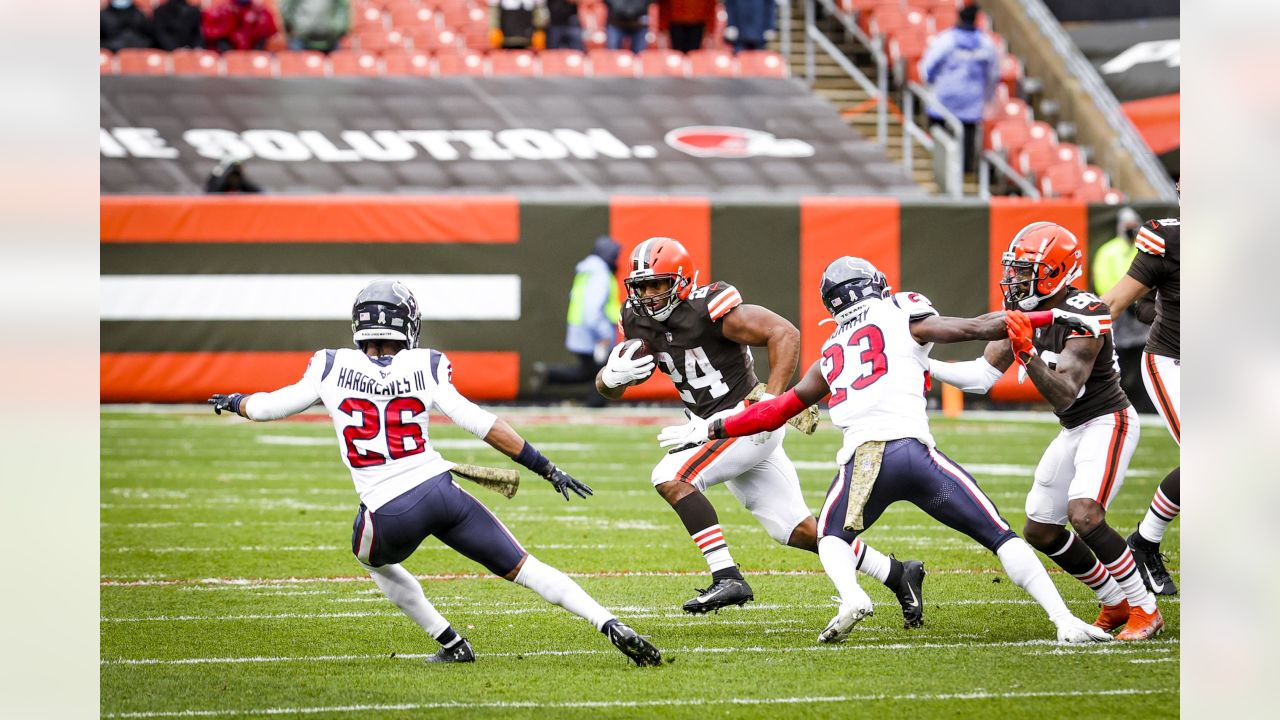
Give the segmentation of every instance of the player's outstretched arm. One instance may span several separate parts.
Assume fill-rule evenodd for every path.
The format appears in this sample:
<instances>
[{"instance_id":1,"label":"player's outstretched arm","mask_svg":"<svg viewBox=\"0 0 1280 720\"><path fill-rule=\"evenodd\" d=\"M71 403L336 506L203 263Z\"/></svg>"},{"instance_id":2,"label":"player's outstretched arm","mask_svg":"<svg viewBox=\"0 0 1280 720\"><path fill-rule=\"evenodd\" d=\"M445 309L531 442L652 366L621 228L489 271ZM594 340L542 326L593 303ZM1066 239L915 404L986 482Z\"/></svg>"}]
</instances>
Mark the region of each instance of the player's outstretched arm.
<instances>
[{"instance_id":1,"label":"player's outstretched arm","mask_svg":"<svg viewBox=\"0 0 1280 720\"><path fill-rule=\"evenodd\" d=\"M733 309L724 317L722 328L724 336L731 341L754 347L768 347L770 372L766 384L766 392L776 396L781 394L789 384L798 366L800 353L800 333L792 323L768 309L757 305L742 304Z\"/></svg>"},{"instance_id":2,"label":"player's outstretched arm","mask_svg":"<svg viewBox=\"0 0 1280 720\"><path fill-rule=\"evenodd\" d=\"M207 401L219 416L225 410L255 421L268 421L284 418L301 412L320 401L319 384L325 362L325 351L320 351L313 356L302 378L296 383L274 391L249 394L233 393L212 395Z\"/></svg>"},{"instance_id":3,"label":"player's outstretched arm","mask_svg":"<svg viewBox=\"0 0 1280 720\"><path fill-rule=\"evenodd\" d=\"M945 362L930 358L929 365L930 375L936 379L954 386L965 392L977 394L986 394L1013 362L1013 356L1007 339L991 341L986 347L982 356L972 361L958 362Z\"/></svg>"},{"instance_id":4,"label":"player's outstretched arm","mask_svg":"<svg viewBox=\"0 0 1280 720\"><path fill-rule=\"evenodd\" d=\"M946 317L934 315L921 318L913 321L910 326L913 338L920 343L952 343L975 340L997 340L1005 338L1004 311L997 311L973 318Z\"/></svg>"},{"instance_id":5,"label":"player's outstretched arm","mask_svg":"<svg viewBox=\"0 0 1280 720\"><path fill-rule=\"evenodd\" d=\"M1089 337L1081 336L1069 338L1052 369L1037 355L1031 340L1032 329L1022 313L1011 313L1006 321L1010 347L1016 359L1023 364L1036 387L1050 404L1059 412L1067 409L1075 402L1105 341L1103 337Z\"/></svg>"},{"instance_id":6,"label":"player's outstretched arm","mask_svg":"<svg viewBox=\"0 0 1280 720\"><path fill-rule=\"evenodd\" d=\"M511 458L516 462L549 481L558 492L568 501L570 490L582 498L594 494L590 487L557 467L517 433L508 423L500 418L495 418L491 427L483 438L487 444Z\"/></svg>"},{"instance_id":7,"label":"player's outstretched arm","mask_svg":"<svg viewBox=\"0 0 1280 720\"><path fill-rule=\"evenodd\" d=\"M1109 307L1112 319L1119 317L1119 315L1139 298L1150 292L1152 288L1146 286L1136 279L1129 275L1124 275L1117 283L1102 296L1101 301Z\"/></svg>"},{"instance_id":8,"label":"player's outstretched arm","mask_svg":"<svg viewBox=\"0 0 1280 720\"><path fill-rule=\"evenodd\" d=\"M685 424L665 427L658 436L659 444L664 447L701 443L708 440L749 435L778 429L789 419L815 404L828 394L829 390L820 367L820 363L815 362L794 388L777 397L753 404L736 414L726 418L701 419L695 417Z\"/></svg>"}]
</instances>

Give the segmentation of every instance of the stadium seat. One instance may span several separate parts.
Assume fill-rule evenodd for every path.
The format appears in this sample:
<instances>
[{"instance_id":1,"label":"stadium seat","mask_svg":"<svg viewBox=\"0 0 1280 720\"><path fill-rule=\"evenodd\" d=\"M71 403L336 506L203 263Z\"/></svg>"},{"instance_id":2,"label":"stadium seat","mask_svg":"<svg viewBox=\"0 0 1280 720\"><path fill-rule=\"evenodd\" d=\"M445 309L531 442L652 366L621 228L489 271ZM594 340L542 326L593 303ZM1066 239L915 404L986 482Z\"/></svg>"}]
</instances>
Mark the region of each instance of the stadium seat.
<instances>
[{"instance_id":1,"label":"stadium seat","mask_svg":"<svg viewBox=\"0 0 1280 720\"><path fill-rule=\"evenodd\" d=\"M350 31L357 34L367 31L380 30L386 30L386 25L382 9L376 5L367 4L361 7L352 9L352 25Z\"/></svg>"},{"instance_id":2,"label":"stadium seat","mask_svg":"<svg viewBox=\"0 0 1280 720\"><path fill-rule=\"evenodd\" d=\"M704 50L691 51L688 55L690 74L695 77L712 77L716 76L729 77L737 74L733 55L727 50Z\"/></svg>"},{"instance_id":3,"label":"stadium seat","mask_svg":"<svg viewBox=\"0 0 1280 720\"><path fill-rule=\"evenodd\" d=\"M495 50L487 54L489 62L489 74L498 75L532 76L538 74L538 65L532 52L525 50Z\"/></svg>"},{"instance_id":4,"label":"stadium seat","mask_svg":"<svg viewBox=\"0 0 1280 720\"><path fill-rule=\"evenodd\" d=\"M849 12L856 14L858 23L864 32L871 32L871 23L872 16L881 11L889 13L905 11L901 0L843 0L842 8Z\"/></svg>"},{"instance_id":5,"label":"stadium seat","mask_svg":"<svg viewBox=\"0 0 1280 720\"><path fill-rule=\"evenodd\" d=\"M762 51L744 51L738 54L739 69L742 76L784 78L789 76L790 70L783 56L777 52L761 50Z\"/></svg>"},{"instance_id":6,"label":"stadium seat","mask_svg":"<svg viewBox=\"0 0 1280 720\"><path fill-rule=\"evenodd\" d=\"M110 74L115 72L115 64L113 54L108 50L104 49L100 49L100 74Z\"/></svg>"},{"instance_id":7,"label":"stadium seat","mask_svg":"<svg viewBox=\"0 0 1280 720\"><path fill-rule=\"evenodd\" d=\"M1017 92L1023 76L1023 68L1021 60L1014 55L1005 53L1001 58L1000 63L1000 78L999 82L1006 87L1011 95Z\"/></svg>"},{"instance_id":8,"label":"stadium seat","mask_svg":"<svg viewBox=\"0 0 1280 720\"><path fill-rule=\"evenodd\" d=\"M171 56L173 67L173 73L181 75L200 75L215 76L219 74L220 55L214 51L209 50L180 48L172 51Z\"/></svg>"},{"instance_id":9,"label":"stadium seat","mask_svg":"<svg viewBox=\"0 0 1280 720\"><path fill-rule=\"evenodd\" d=\"M483 54L468 50L463 50L455 53L441 53L436 56L437 66L437 75L444 76L467 75L485 75L485 64Z\"/></svg>"},{"instance_id":10,"label":"stadium seat","mask_svg":"<svg viewBox=\"0 0 1280 720\"><path fill-rule=\"evenodd\" d=\"M269 77L273 76L273 54L263 51L227 51L223 56L227 75L234 76Z\"/></svg>"},{"instance_id":11,"label":"stadium seat","mask_svg":"<svg viewBox=\"0 0 1280 720\"><path fill-rule=\"evenodd\" d=\"M560 49L542 51L540 55L543 76L585 76L587 67L585 53L576 50Z\"/></svg>"},{"instance_id":12,"label":"stadium seat","mask_svg":"<svg viewBox=\"0 0 1280 720\"><path fill-rule=\"evenodd\" d=\"M1110 180L1105 170L1096 165L1087 165L1081 174L1081 189L1088 187L1094 187L1103 192L1110 189Z\"/></svg>"},{"instance_id":13,"label":"stadium seat","mask_svg":"<svg viewBox=\"0 0 1280 720\"><path fill-rule=\"evenodd\" d=\"M592 75L598 77L634 77L639 63L635 61L636 56L629 51L617 50L598 49L587 52L592 68Z\"/></svg>"},{"instance_id":14,"label":"stadium seat","mask_svg":"<svg viewBox=\"0 0 1280 720\"><path fill-rule=\"evenodd\" d=\"M686 61L684 54L673 50L661 49L649 49L639 55L643 74L648 77L659 77L666 76L683 77L687 75Z\"/></svg>"},{"instance_id":15,"label":"stadium seat","mask_svg":"<svg viewBox=\"0 0 1280 720\"><path fill-rule=\"evenodd\" d=\"M948 3L934 5L929 11L929 15L932 22L933 30L937 32L951 28L958 22L958 9L954 4Z\"/></svg>"},{"instance_id":16,"label":"stadium seat","mask_svg":"<svg viewBox=\"0 0 1280 720\"><path fill-rule=\"evenodd\" d=\"M440 30L434 27L426 26L411 31L410 40L414 49L424 51L455 50L459 47L457 34L450 30Z\"/></svg>"},{"instance_id":17,"label":"stadium seat","mask_svg":"<svg viewBox=\"0 0 1280 720\"><path fill-rule=\"evenodd\" d=\"M382 57L385 64L385 75L404 75L433 76L433 72L431 55L424 50L403 50L384 53Z\"/></svg>"},{"instance_id":18,"label":"stadium seat","mask_svg":"<svg viewBox=\"0 0 1280 720\"><path fill-rule=\"evenodd\" d=\"M1083 152L1077 145L1066 143L1062 143L1058 145L1056 152L1056 162L1066 163L1069 162L1073 163L1082 171L1086 164Z\"/></svg>"},{"instance_id":19,"label":"stadium seat","mask_svg":"<svg viewBox=\"0 0 1280 720\"><path fill-rule=\"evenodd\" d=\"M985 118L990 121L997 121L1006 117L1012 117L1016 116L1021 117L1029 121L1033 120L1033 115L1029 106L1022 100L1015 98L1011 98L1001 104L988 107L989 115Z\"/></svg>"},{"instance_id":20,"label":"stadium seat","mask_svg":"<svg viewBox=\"0 0 1280 720\"><path fill-rule=\"evenodd\" d=\"M1057 157L1057 142L1052 138L1032 138L1018 151L1012 164L1017 171L1025 176L1038 176L1049 166L1058 162Z\"/></svg>"},{"instance_id":21,"label":"stadium seat","mask_svg":"<svg viewBox=\"0 0 1280 720\"><path fill-rule=\"evenodd\" d=\"M379 28L370 28L358 34L358 47L362 50L379 52L405 47L405 36L398 30L387 30Z\"/></svg>"},{"instance_id":22,"label":"stadium seat","mask_svg":"<svg viewBox=\"0 0 1280 720\"><path fill-rule=\"evenodd\" d=\"M465 47L479 51L485 51L492 48L490 37L491 29L487 22L469 22L454 28L461 38Z\"/></svg>"},{"instance_id":23,"label":"stadium seat","mask_svg":"<svg viewBox=\"0 0 1280 720\"><path fill-rule=\"evenodd\" d=\"M276 55L280 76L323 76L327 74L325 64L325 54L314 51L286 51Z\"/></svg>"},{"instance_id":24,"label":"stadium seat","mask_svg":"<svg viewBox=\"0 0 1280 720\"><path fill-rule=\"evenodd\" d=\"M467 24L471 19L471 7L466 0L440 0L435 3L437 11L442 19L444 27L448 29L457 29Z\"/></svg>"},{"instance_id":25,"label":"stadium seat","mask_svg":"<svg viewBox=\"0 0 1280 720\"><path fill-rule=\"evenodd\" d=\"M147 49L122 49L117 55L120 74L166 75L169 71L168 54L162 51Z\"/></svg>"},{"instance_id":26,"label":"stadium seat","mask_svg":"<svg viewBox=\"0 0 1280 720\"><path fill-rule=\"evenodd\" d=\"M1081 187L1082 168L1074 162L1059 162L1045 168L1039 177L1039 189L1044 197L1069 197Z\"/></svg>"},{"instance_id":27,"label":"stadium seat","mask_svg":"<svg viewBox=\"0 0 1280 720\"><path fill-rule=\"evenodd\" d=\"M887 39L897 34L910 26L918 26L924 30L926 15L918 11L911 11L891 6L882 6L872 14L869 31L873 36L877 36Z\"/></svg>"},{"instance_id":28,"label":"stadium seat","mask_svg":"<svg viewBox=\"0 0 1280 720\"><path fill-rule=\"evenodd\" d=\"M930 37L926 28L922 26L908 26L899 30L888 42L889 56L895 82L900 86L907 82L916 82L920 81L919 65Z\"/></svg>"},{"instance_id":29,"label":"stadium seat","mask_svg":"<svg viewBox=\"0 0 1280 720\"><path fill-rule=\"evenodd\" d=\"M432 8L418 5L411 0L407 2L391 3L388 7L388 12L393 28L409 34L414 30L426 26L435 28L435 13Z\"/></svg>"},{"instance_id":30,"label":"stadium seat","mask_svg":"<svg viewBox=\"0 0 1280 720\"><path fill-rule=\"evenodd\" d=\"M1025 143L1031 139L1031 124L1021 117L1007 117L996 122L990 129L985 147L998 153L1002 153L1007 157L1013 156Z\"/></svg>"},{"instance_id":31,"label":"stadium seat","mask_svg":"<svg viewBox=\"0 0 1280 720\"><path fill-rule=\"evenodd\" d=\"M369 51L357 50L337 50L330 55L330 59L332 74L336 76L379 76L379 58L377 54Z\"/></svg>"}]
</instances>

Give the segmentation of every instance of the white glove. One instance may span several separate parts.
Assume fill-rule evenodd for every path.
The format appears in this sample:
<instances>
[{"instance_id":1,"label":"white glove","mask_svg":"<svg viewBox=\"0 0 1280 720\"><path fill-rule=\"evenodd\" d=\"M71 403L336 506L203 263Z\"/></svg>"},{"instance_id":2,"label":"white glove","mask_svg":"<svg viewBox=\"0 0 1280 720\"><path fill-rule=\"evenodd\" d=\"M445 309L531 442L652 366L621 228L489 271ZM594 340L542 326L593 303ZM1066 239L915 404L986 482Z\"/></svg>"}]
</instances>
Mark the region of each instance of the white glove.
<instances>
[{"instance_id":1,"label":"white glove","mask_svg":"<svg viewBox=\"0 0 1280 720\"><path fill-rule=\"evenodd\" d=\"M1092 316L1080 315L1054 307L1052 311L1055 325L1060 325L1089 332L1094 337L1099 337L1107 332L1111 331L1112 321L1110 315Z\"/></svg>"},{"instance_id":2,"label":"white glove","mask_svg":"<svg viewBox=\"0 0 1280 720\"><path fill-rule=\"evenodd\" d=\"M1060 644L1083 644L1095 642L1109 642L1113 640L1110 634L1097 627L1072 616L1057 626L1057 639Z\"/></svg>"},{"instance_id":3,"label":"white glove","mask_svg":"<svg viewBox=\"0 0 1280 720\"><path fill-rule=\"evenodd\" d=\"M614 388L637 381L647 379L653 372L655 367L653 355L646 355L639 358L633 357L639 347L639 343L627 343L623 342L614 347L610 354L606 365L602 372L601 379L605 387Z\"/></svg>"},{"instance_id":4,"label":"white glove","mask_svg":"<svg viewBox=\"0 0 1280 720\"><path fill-rule=\"evenodd\" d=\"M680 425L665 426L657 437L658 437L660 447L667 447L705 443L708 439L708 427L711 422L692 415L688 422Z\"/></svg>"}]
</instances>

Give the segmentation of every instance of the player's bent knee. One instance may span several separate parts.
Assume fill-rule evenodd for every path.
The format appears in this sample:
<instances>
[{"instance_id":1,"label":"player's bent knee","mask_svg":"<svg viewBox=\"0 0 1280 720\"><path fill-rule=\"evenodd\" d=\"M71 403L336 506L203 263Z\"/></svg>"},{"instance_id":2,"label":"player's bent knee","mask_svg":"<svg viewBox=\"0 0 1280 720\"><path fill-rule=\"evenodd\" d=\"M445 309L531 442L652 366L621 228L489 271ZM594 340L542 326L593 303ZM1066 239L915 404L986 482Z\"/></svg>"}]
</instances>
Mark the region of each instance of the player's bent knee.
<instances>
[{"instance_id":1,"label":"player's bent knee","mask_svg":"<svg viewBox=\"0 0 1280 720\"><path fill-rule=\"evenodd\" d=\"M1054 545L1063 530L1060 526L1043 523L1028 519L1022 531L1026 542L1042 552L1050 552Z\"/></svg>"},{"instance_id":2,"label":"player's bent knee","mask_svg":"<svg viewBox=\"0 0 1280 720\"><path fill-rule=\"evenodd\" d=\"M1078 534L1082 535L1090 532L1105 523L1105 511L1100 504L1093 500L1077 499L1070 502L1068 508L1068 518L1071 525Z\"/></svg>"},{"instance_id":3,"label":"player's bent knee","mask_svg":"<svg viewBox=\"0 0 1280 720\"><path fill-rule=\"evenodd\" d=\"M688 495L698 491L697 489L687 483L677 480L667 480L667 481L656 484L655 489L664 500L673 505Z\"/></svg>"}]
</instances>

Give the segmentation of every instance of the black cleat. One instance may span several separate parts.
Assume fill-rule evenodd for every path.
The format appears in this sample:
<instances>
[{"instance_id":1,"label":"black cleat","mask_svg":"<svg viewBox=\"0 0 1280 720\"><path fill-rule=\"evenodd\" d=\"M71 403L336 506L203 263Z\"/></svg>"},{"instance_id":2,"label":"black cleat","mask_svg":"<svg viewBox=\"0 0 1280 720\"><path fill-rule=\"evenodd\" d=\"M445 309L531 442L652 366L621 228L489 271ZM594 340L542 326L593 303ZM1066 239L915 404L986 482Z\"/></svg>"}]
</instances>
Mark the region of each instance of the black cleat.
<instances>
[{"instance_id":1,"label":"black cleat","mask_svg":"<svg viewBox=\"0 0 1280 720\"><path fill-rule=\"evenodd\" d=\"M912 560L903 562L903 573L895 592L902 609L905 629L917 628L923 626L923 615L924 607L923 602L922 587L926 572L924 565L921 561Z\"/></svg>"},{"instance_id":2,"label":"black cleat","mask_svg":"<svg viewBox=\"0 0 1280 720\"><path fill-rule=\"evenodd\" d=\"M1145 586L1156 595L1175 595L1179 592L1164 564L1166 558L1160 551L1159 543L1153 543L1143 538L1136 531L1127 538L1127 543L1133 555L1138 568L1139 574Z\"/></svg>"},{"instance_id":3,"label":"black cleat","mask_svg":"<svg viewBox=\"0 0 1280 720\"><path fill-rule=\"evenodd\" d=\"M442 648L435 654L425 658L425 662L432 663L466 663L475 662L475 657L473 649L469 642L465 637L460 639L462 640L451 648Z\"/></svg>"},{"instance_id":4,"label":"black cleat","mask_svg":"<svg viewBox=\"0 0 1280 720\"><path fill-rule=\"evenodd\" d=\"M607 624L604 630L611 643L639 666L661 666L661 655L659 650L647 640L622 622L615 620Z\"/></svg>"},{"instance_id":5,"label":"black cleat","mask_svg":"<svg viewBox=\"0 0 1280 720\"><path fill-rule=\"evenodd\" d=\"M684 603L682 609L686 612L694 614L702 614L733 605L742 606L746 603L754 600L753 592L745 580L740 578L722 578L715 581L709 588L697 590L698 596Z\"/></svg>"}]
</instances>

